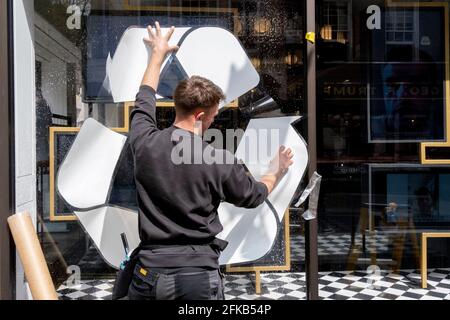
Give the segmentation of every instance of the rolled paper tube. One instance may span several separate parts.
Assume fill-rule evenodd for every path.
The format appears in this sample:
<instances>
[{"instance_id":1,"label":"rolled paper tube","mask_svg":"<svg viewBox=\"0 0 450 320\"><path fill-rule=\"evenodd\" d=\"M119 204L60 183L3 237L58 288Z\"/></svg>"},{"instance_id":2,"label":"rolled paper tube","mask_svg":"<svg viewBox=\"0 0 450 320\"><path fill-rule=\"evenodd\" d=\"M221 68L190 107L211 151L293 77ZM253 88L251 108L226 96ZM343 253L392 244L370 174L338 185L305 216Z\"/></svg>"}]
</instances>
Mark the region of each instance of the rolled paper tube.
<instances>
[{"instance_id":1,"label":"rolled paper tube","mask_svg":"<svg viewBox=\"0 0 450 320\"><path fill-rule=\"evenodd\" d=\"M32 296L34 300L59 300L43 253L33 224L30 215L27 213L20 213L8 218L8 223L18 252L24 268L25 276L29 284Z\"/></svg>"}]
</instances>

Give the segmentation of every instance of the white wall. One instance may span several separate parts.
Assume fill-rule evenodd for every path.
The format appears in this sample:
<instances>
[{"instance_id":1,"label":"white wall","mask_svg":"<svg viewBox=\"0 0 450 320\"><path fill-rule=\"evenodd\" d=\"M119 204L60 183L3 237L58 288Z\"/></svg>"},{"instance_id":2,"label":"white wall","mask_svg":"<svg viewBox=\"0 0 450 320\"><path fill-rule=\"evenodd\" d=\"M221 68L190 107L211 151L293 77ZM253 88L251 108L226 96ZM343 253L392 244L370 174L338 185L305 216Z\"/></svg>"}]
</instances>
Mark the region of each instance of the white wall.
<instances>
[{"instance_id":1,"label":"white wall","mask_svg":"<svg viewBox=\"0 0 450 320\"><path fill-rule=\"evenodd\" d=\"M34 8L33 1L27 0L14 0L14 18L14 83L15 91L14 95L15 103L15 162L16 202L15 206L16 212L22 212L26 211L30 213L35 224L36 224L36 173L35 112L35 56L33 42L33 22ZM22 265L17 254L16 265L16 299L31 299L24 280L24 274Z\"/></svg>"},{"instance_id":2,"label":"white wall","mask_svg":"<svg viewBox=\"0 0 450 320\"><path fill-rule=\"evenodd\" d=\"M67 116L67 64L72 63L79 66L81 62L81 51L76 47L51 25L41 17L34 12L34 0L14 0L14 45L15 127L15 169L16 197L15 212L29 212L35 226L37 217L36 186L36 115L35 60L41 61L42 67L42 87L44 97L48 102L53 113ZM16 299L21 300L33 299L25 280L23 267L17 254L16 257ZM81 79L81 70L78 66L77 79ZM78 101L82 108L82 102Z\"/></svg>"}]
</instances>

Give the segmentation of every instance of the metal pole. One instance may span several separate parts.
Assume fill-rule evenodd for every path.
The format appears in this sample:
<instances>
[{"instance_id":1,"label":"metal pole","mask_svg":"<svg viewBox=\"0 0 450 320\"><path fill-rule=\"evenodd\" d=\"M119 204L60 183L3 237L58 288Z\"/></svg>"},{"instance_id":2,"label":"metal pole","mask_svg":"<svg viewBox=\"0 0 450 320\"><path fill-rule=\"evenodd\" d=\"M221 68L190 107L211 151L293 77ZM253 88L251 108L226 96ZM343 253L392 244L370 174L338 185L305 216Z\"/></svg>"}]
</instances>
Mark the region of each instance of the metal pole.
<instances>
[{"instance_id":1,"label":"metal pole","mask_svg":"<svg viewBox=\"0 0 450 320\"><path fill-rule=\"evenodd\" d=\"M306 57L307 99L308 129L308 149L310 160L309 171L310 178L317 169L317 158L316 131L317 127L316 118L316 50L315 41L307 41ZM307 300L318 300L319 296L318 283L319 279L318 272L318 226L317 219L306 222L305 229L305 247L307 294ZM316 32L316 0L306 0L306 28L307 32Z\"/></svg>"}]
</instances>

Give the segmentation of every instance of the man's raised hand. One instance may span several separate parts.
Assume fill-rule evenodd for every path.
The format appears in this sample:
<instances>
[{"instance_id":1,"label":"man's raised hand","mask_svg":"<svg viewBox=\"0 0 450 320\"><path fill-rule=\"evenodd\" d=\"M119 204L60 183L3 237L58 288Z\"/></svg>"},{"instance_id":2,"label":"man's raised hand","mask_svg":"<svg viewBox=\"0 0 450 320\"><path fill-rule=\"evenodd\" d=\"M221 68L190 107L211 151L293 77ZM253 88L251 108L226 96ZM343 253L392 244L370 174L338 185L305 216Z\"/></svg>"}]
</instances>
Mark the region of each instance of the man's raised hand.
<instances>
[{"instance_id":1,"label":"man's raised hand","mask_svg":"<svg viewBox=\"0 0 450 320\"><path fill-rule=\"evenodd\" d=\"M178 46L170 46L169 42L175 30L175 27L171 27L169 31L163 36L159 22L155 22L155 29L151 26L148 27L148 31L149 37L144 39L144 42L149 45L152 50L152 59L156 59L161 62L163 62L167 55L179 49Z\"/></svg>"}]
</instances>

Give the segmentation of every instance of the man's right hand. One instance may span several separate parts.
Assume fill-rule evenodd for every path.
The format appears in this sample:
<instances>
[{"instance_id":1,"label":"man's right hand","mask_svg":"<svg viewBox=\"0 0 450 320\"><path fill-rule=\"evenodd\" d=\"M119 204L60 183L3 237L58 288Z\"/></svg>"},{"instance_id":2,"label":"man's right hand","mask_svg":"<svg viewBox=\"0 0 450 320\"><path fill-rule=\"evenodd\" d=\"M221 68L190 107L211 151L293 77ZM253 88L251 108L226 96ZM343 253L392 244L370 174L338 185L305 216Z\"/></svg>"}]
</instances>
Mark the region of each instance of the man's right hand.
<instances>
[{"instance_id":1,"label":"man's right hand","mask_svg":"<svg viewBox=\"0 0 450 320\"><path fill-rule=\"evenodd\" d=\"M163 63L167 55L172 52L178 50L178 46L170 46L169 42L175 30L174 26L168 31L166 35L162 35L162 31L158 22L156 22L156 32L152 26L149 26L148 29L149 37L144 39L144 42L149 45L152 50L152 55L146 70L142 81L142 85L145 85L150 87L157 91L159 83L160 77L160 70Z\"/></svg>"},{"instance_id":2,"label":"man's right hand","mask_svg":"<svg viewBox=\"0 0 450 320\"><path fill-rule=\"evenodd\" d=\"M144 39L144 41L152 50L152 58L157 59L162 62L163 62L167 55L179 49L178 46L170 46L169 42L175 30L175 27L173 27L168 31L166 35L162 35L162 31L159 22L155 22L155 28L151 27L153 26L148 26L148 31L149 37Z\"/></svg>"},{"instance_id":3,"label":"man's right hand","mask_svg":"<svg viewBox=\"0 0 450 320\"><path fill-rule=\"evenodd\" d=\"M294 155L291 149L284 146L283 146L281 147L280 147L279 151L276 157L271 161L270 166L269 173L280 175L282 175L286 173L290 166L294 163L292 159L293 159Z\"/></svg>"},{"instance_id":4,"label":"man's right hand","mask_svg":"<svg viewBox=\"0 0 450 320\"><path fill-rule=\"evenodd\" d=\"M276 186L281 180L290 167L294 163L293 159L294 155L291 149L286 147L282 146L279 151L276 157L272 160L270 164L268 173L261 178L261 182L266 185L266 186L270 195L272 193Z\"/></svg>"}]
</instances>

